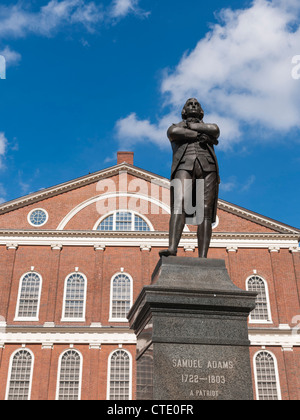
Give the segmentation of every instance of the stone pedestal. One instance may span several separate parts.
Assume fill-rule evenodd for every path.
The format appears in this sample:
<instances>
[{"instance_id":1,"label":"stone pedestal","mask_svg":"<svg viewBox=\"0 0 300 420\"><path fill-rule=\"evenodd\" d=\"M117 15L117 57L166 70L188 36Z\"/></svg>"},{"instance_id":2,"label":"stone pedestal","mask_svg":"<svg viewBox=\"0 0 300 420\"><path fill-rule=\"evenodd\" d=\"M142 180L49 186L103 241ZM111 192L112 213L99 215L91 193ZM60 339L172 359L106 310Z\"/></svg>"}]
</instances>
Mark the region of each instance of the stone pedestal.
<instances>
[{"instance_id":1,"label":"stone pedestal","mask_svg":"<svg viewBox=\"0 0 300 420\"><path fill-rule=\"evenodd\" d=\"M152 276L152 284L143 289L128 316L131 327L137 336L137 400L253 400L247 321L249 314L255 307L256 294L244 291L236 287L230 279L223 260L173 257L163 257L159 262Z\"/></svg>"}]
</instances>

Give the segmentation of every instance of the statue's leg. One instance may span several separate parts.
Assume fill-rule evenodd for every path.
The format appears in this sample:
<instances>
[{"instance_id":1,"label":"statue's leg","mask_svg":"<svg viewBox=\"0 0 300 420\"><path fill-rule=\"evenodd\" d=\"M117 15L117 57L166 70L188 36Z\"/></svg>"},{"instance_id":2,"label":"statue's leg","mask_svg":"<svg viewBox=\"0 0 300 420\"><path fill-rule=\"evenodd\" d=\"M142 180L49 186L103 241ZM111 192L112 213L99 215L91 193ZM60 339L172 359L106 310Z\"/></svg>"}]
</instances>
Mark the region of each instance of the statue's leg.
<instances>
[{"instance_id":1,"label":"statue's leg","mask_svg":"<svg viewBox=\"0 0 300 420\"><path fill-rule=\"evenodd\" d=\"M209 248L212 234L212 222L211 218L206 218L204 217L202 224L198 226L197 234L198 240L198 252L199 258L207 258Z\"/></svg>"},{"instance_id":2,"label":"statue's leg","mask_svg":"<svg viewBox=\"0 0 300 420\"><path fill-rule=\"evenodd\" d=\"M168 250L164 250L159 252L160 256L176 256L178 247L182 234L185 224L185 215L179 214L172 214L170 219L169 232L169 246Z\"/></svg>"},{"instance_id":3,"label":"statue's leg","mask_svg":"<svg viewBox=\"0 0 300 420\"><path fill-rule=\"evenodd\" d=\"M185 220L186 216L184 210L184 181L187 179L191 179L191 176L188 171L183 170L179 170L175 177L175 181L171 187L171 215L169 227L169 246L168 250L163 250L159 252L159 256L176 256L178 247L183 231L185 224Z\"/></svg>"},{"instance_id":4,"label":"statue's leg","mask_svg":"<svg viewBox=\"0 0 300 420\"><path fill-rule=\"evenodd\" d=\"M197 235L198 239L198 253L200 258L207 258L209 248L211 240L212 234L212 220L213 210L215 199L217 184L217 177L216 172L209 172L204 179L205 183L204 189L204 219L202 223L198 227Z\"/></svg>"}]
</instances>

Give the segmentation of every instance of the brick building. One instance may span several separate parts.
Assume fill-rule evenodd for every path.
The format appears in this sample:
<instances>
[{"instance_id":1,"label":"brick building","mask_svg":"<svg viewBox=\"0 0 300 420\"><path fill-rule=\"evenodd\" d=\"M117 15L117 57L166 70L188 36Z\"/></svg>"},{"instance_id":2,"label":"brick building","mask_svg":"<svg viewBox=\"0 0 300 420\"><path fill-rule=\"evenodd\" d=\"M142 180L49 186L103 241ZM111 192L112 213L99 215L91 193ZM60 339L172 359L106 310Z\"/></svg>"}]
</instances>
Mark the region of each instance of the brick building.
<instances>
[{"instance_id":1,"label":"brick building","mask_svg":"<svg viewBox=\"0 0 300 420\"><path fill-rule=\"evenodd\" d=\"M150 283L151 274L159 260L158 251L168 245L169 201L169 180L134 166L132 152L119 152L117 165L72 181L2 204L0 210L0 400L11 399L53 400L58 399L134 399L136 386L135 346L136 340L127 323L126 314L143 286ZM258 399L300 399L300 300L300 275L299 230L219 199L218 219L214 227L209 257L224 259L233 282L240 288L258 291L257 307L249 319L254 396ZM197 257L195 227L186 225L178 255Z\"/></svg>"}]
</instances>

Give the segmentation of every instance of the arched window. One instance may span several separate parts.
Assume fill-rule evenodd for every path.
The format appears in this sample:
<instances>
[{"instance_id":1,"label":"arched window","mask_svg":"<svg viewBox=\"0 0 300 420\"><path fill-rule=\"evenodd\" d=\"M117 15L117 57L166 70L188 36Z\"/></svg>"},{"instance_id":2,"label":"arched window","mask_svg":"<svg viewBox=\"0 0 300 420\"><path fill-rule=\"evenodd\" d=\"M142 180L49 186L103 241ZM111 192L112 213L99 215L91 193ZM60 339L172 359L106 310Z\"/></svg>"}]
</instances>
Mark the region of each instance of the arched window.
<instances>
[{"instance_id":1,"label":"arched window","mask_svg":"<svg viewBox=\"0 0 300 420\"><path fill-rule=\"evenodd\" d=\"M132 305L132 278L128 274L122 273L118 273L112 278L111 285L111 294L110 317L110 321L114 321L127 322L127 315Z\"/></svg>"},{"instance_id":2,"label":"arched window","mask_svg":"<svg viewBox=\"0 0 300 420\"><path fill-rule=\"evenodd\" d=\"M277 364L275 357L271 353L267 351L260 351L254 358L256 390L257 398L259 400L280 400L281 396L279 380Z\"/></svg>"},{"instance_id":3,"label":"arched window","mask_svg":"<svg viewBox=\"0 0 300 420\"><path fill-rule=\"evenodd\" d=\"M20 349L14 353L11 357L7 388L6 393L6 400L30 400L31 390L34 359L33 354L29 350L25 349Z\"/></svg>"},{"instance_id":4,"label":"arched window","mask_svg":"<svg viewBox=\"0 0 300 420\"><path fill-rule=\"evenodd\" d=\"M151 354L144 353L142 357L137 361L137 383L136 387L137 393L137 400L149 400L153 399L153 355Z\"/></svg>"},{"instance_id":5,"label":"arched window","mask_svg":"<svg viewBox=\"0 0 300 420\"><path fill-rule=\"evenodd\" d=\"M246 287L248 291L254 292L258 293L256 300L256 308L251 312L249 320L254 323L263 323L272 322L271 317L268 288L267 284L265 280L259 276L254 275L247 279Z\"/></svg>"},{"instance_id":6,"label":"arched window","mask_svg":"<svg viewBox=\"0 0 300 420\"><path fill-rule=\"evenodd\" d=\"M26 321L24 320L34 321L38 321L38 318L40 302L42 279L40 275L34 272L29 272L22 276L19 286L19 291L16 312L15 320Z\"/></svg>"},{"instance_id":7,"label":"arched window","mask_svg":"<svg viewBox=\"0 0 300 420\"><path fill-rule=\"evenodd\" d=\"M68 276L65 282L63 313L62 321L78 321L83 322L85 319L86 297L87 279L83 274L75 272Z\"/></svg>"},{"instance_id":8,"label":"arched window","mask_svg":"<svg viewBox=\"0 0 300 420\"><path fill-rule=\"evenodd\" d=\"M59 363L58 376L57 391L56 400L80 400L81 396L82 365L82 357L78 351L72 349L65 352L61 355Z\"/></svg>"},{"instance_id":9,"label":"arched window","mask_svg":"<svg viewBox=\"0 0 300 420\"><path fill-rule=\"evenodd\" d=\"M97 228L96 229L100 231L149 231L154 229L150 227L150 222L145 220L146 219L132 211L116 211L108 216L101 220Z\"/></svg>"},{"instance_id":10,"label":"arched window","mask_svg":"<svg viewBox=\"0 0 300 420\"><path fill-rule=\"evenodd\" d=\"M108 374L108 391L107 400L130 400L132 397L132 362L131 355L126 351L121 349L112 353L109 359Z\"/></svg>"}]
</instances>

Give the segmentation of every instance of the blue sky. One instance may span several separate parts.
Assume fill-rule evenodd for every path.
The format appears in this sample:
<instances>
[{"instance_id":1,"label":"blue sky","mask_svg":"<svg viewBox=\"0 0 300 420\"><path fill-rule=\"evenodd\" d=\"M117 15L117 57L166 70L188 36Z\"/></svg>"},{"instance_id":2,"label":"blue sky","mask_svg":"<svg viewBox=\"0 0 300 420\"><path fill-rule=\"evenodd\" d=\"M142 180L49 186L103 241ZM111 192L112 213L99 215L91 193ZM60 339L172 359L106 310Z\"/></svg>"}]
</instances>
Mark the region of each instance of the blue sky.
<instances>
[{"instance_id":1,"label":"blue sky","mask_svg":"<svg viewBox=\"0 0 300 420\"><path fill-rule=\"evenodd\" d=\"M3 0L0 6L0 52L7 60L6 80L0 80L0 201L4 202L114 165L118 149L135 151L135 165L169 178L172 156L171 148L166 136L168 125L179 122L181 109L186 99L196 95L205 110L205 121L218 123L221 130L220 144L216 150L221 169L220 198L299 228L300 130L300 73L295 64L300 53L300 5L298 0L211 1L193 0L182 1L176 0L67 0L11 1Z\"/></svg>"}]
</instances>

